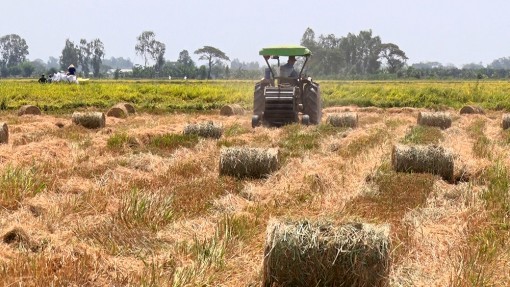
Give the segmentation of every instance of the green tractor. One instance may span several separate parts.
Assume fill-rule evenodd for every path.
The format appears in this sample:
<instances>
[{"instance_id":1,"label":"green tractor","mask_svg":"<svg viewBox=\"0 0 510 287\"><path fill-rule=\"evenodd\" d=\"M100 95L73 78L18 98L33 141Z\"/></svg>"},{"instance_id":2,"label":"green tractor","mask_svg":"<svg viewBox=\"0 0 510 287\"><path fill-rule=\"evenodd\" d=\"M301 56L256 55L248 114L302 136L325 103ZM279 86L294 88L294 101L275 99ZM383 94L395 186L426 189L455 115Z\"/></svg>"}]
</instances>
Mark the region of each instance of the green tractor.
<instances>
[{"instance_id":1,"label":"green tractor","mask_svg":"<svg viewBox=\"0 0 510 287\"><path fill-rule=\"evenodd\" d=\"M255 85L254 98L254 108L252 119L252 127L256 127L262 125L270 127L278 127L289 124L300 122L305 125L313 124L315 125L320 123L322 115L322 107L319 84L315 82L309 77L303 76L303 71L311 55L310 50L302 46L287 45L264 48L259 51L259 55L263 55L268 67L265 71L265 77ZM293 65L296 57L304 57L304 62L299 72L293 69ZM280 65L280 57L288 57L288 64ZM269 62L270 59L277 60L277 65L271 66Z\"/></svg>"}]
</instances>

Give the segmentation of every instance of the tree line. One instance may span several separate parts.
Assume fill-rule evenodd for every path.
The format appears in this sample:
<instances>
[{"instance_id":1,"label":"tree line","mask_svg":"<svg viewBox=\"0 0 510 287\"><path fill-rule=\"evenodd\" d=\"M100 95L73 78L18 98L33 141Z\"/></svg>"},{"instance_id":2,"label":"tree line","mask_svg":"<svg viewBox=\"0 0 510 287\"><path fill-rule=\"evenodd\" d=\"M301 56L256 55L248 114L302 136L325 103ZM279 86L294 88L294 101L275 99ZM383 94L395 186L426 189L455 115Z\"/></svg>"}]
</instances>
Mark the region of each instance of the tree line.
<instances>
[{"instance_id":1,"label":"tree line","mask_svg":"<svg viewBox=\"0 0 510 287\"><path fill-rule=\"evenodd\" d=\"M29 77L44 73L50 74L60 70L65 71L70 64L74 64L82 76L104 77L111 73L114 78L124 77L141 78L168 78L211 79L215 78L232 79L256 79L261 77L264 67L257 62L244 63L237 59L231 60L222 50L211 46L203 46L193 52L203 64L198 66L193 60L188 50L182 50L175 61L165 59L166 45L157 39L156 34L152 31L144 31L138 37L134 50L143 60L143 65L134 65L130 59L116 58L105 59L105 46L99 38L88 41L82 38L77 44L67 38L59 58L50 57L46 64L42 60L28 61L29 48L25 40L18 35L12 34L0 37L0 77ZM302 36L300 44L309 48L313 54L308 63L305 73L318 78L331 79L395 79L399 78L422 79L461 79L506 78L510 77L510 58L497 59L487 66L472 63L459 68L452 65L443 65L437 62L424 62L407 65L408 58L406 54L397 44L384 42L370 30L361 31L357 34L349 33L345 36L338 37L333 34L316 36L312 28L307 28Z\"/></svg>"}]
</instances>

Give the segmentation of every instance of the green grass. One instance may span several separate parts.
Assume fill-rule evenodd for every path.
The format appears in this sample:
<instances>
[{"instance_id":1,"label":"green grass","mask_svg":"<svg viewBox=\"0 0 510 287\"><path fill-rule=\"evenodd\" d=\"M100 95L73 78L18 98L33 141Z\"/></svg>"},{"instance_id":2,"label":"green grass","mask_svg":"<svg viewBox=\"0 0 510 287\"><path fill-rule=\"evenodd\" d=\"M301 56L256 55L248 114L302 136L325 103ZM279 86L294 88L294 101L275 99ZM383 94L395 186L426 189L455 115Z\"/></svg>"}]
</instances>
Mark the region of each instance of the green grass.
<instances>
[{"instance_id":1,"label":"green grass","mask_svg":"<svg viewBox=\"0 0 510 287\"><path fill-rule=\"evenodd\" d=\"M480 119L471 124L467 129L468 134L471 138L475 140L472 148L474 155L480 158L485 158L492 159L493 145L490 139L484 133L486 125L486 120Z\"/></svg>"},{"instance_id":2,"label":"green grass","mask_svg":"<svg viewBox=\"0 0 510 287\"><path fill-rule=\"evenodd\" d=\"M126 132L121 132L123 133L116 133L109 137L107 141L107 147L112 150L117 151L119 151L125 148L136 147L139 145L139 144L136 138L127 134Z\"/></svg>"},{"instance_id":3,"label":"green grass","mask_svg":"<svg viewBox=\"0 0 510 287\"><path fill-rule=\"evenodd\" d=\"M124 195L117 213L117 219L130 228L142 228L147 227L153 231L157 231L162 227L171 222L173 218L173 212L172 197L168 195L154 193L152 192L143 192L134 188L129 194Z\"/></svg>"},{"instance_id":4,"label":"green grass","mask_svg":"<svg viewBox=\"0 0 510 287\"><path fill-rule=\"evenodd\" d=\"M437 144L445 138L442 134L440 129L435 127L421 126L415 126L407 133L402 141L403 144Z\"/></svg>"},{"instance_id":5,"label":"green grass","mask_svg":"<svg viewBox=\"0 0 510 287\"><path fill-rule=\"evenodd\" d=\"M19 205L25 198L32 197L39 193L44 191L46 187L46 183L38 175L36 168L25 168L8 166L0 177L0 207L11 209L19 208Z\"/></svg>"},{"instance_id":6,"label":"green grass","mask_svg":"<svg viewBox=\"0 0 510 287\"><path fill-rule=\"evenodd\" d=\"M477 220L469 226L468 247L463 249L462 257L463 263L457 267L457 272L458 276L452 278L452 282L451 286L497 286L500 282L496 279L501 275L496 272L507 272L508 270L493 267L503 263L499 262L499 257L506 258L510 251L509 243L508 239L510 235L510 196L508 192L510 185L510 181L508 169L501 162L497 162L488 169L485 175L485 179L488 183L488 188L480 196L484 204L487 213L485 218Z\"/></svg>"},{"instance_id":7,"label":"green grass","mask_svg":"<svg viewBox=\"0 0 510 287\"><path fill-rule=\"evenodd\" d=\"M249 108L253 102L253 85L256 81L193 81L179 82L157 81L112 81L104 80L92 81L85 85L39 85L35 80L0 80L0 110L18 109L21 105L30 104L39 106L44 113L66 113L80 108L95 107L105 110L119 102L130 102L140 111L160 112L167 111L203 111L220 108L225 104L238 103ZM510 91L510 82L505 81L340 81L320 81L324 107L332 106L349 105L385 107L423 107L441 109L445 107L460 108L467 104L477 105L487 109L501 109L510 110L510 102L506 99Z\"/></svg>"}]
</instances>

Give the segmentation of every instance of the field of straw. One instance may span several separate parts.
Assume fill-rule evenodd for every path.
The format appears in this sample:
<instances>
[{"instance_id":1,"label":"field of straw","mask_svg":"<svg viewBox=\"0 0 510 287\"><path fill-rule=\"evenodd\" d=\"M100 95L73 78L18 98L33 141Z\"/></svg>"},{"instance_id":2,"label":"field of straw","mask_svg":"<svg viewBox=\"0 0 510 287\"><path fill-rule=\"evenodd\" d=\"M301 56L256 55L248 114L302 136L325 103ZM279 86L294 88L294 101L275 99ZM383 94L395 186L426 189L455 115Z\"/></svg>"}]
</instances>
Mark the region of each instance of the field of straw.
<instances>
[{"instance_id":1,"label":"field of straw","mask_svg":"<svg viewBox=\"0 0 510 287\"><path fill-rule=\"evenodd\" d=\"M501 129L502 112L488 111L484 114L460 115L457 109L447 110L452 116L451 126L445 129L417 125L418 113L426 109L402 108L362 108L345 106L324 108L323 123L317 126L292 125L279 128L251 127L251 113L226 117L220 115L218 110L200 113L153 114L142 112L123 118L107 117L105 128L87 129L72 123L71 114L18 116L14 111L2 111L0 118L8 124L9 140L0 146L0 286L262 286L264 251L268 223L272 220L305 220L338 224L353 222L388 226L390 244L388 271L384 281L387 286L509 286L510 280L508 169L510 134ZM427 173L394 172L391 163L391 151L396 144L434 144L449 150L454 157L454 174L451 180L443 180L441 176ZM220 176L220 149L228 147L278 148L279 167L263 178ZM326 123L327 116L347 111L357 113L358 123L355 128L334 127ZM182 133L187 125L211 123L224 129L219 137L205 137L192 133Z\"/></svg>"}]
</instances>

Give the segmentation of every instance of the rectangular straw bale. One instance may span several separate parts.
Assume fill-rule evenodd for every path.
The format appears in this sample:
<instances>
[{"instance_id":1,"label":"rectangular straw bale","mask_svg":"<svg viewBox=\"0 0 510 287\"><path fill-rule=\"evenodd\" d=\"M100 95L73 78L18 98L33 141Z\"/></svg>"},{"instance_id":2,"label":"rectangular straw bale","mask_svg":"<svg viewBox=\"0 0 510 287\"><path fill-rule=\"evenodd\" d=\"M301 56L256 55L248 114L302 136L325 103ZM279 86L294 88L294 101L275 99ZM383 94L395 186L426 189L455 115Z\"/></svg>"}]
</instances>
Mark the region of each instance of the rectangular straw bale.
<instances>
[{"instance_id":1,"label":"rectangular straw bale","mask_svg":"<svg viewBox=\"0 0 510 287\"><path fill-rule=\"evenodd\" d=\"M220 115L226 116L239 115L244 115L245 112L243 107L237 104L230 104L223 106L220 110Z\"/></svg>"},{"instance_id":2,"label":"rectangular straw bale","mask_svg":"<svg viewBox=\"0 0 510 287\"><path fill-rule=\"evenodd\" d=\"M510 114L506 113L508 114L503 114L502 117L502 128L505 130L509 128L510 126Z\"/></svg>"},{"instance_id":3,"label":"rectangular straw bale","mask_svg":"<svg viewBox=\"0 0 510 287\"><path fill-rule=\"evenodd\" d=\"M387 281L390 263L390 241L388 225L375 225L363 223L345 223L341 225L335 225L329 222L291 221L280 221L272 219L267 226L263 270L263 287L278 286L282 287L335 286L387 286Z\"/></svg>"},{"instance_id":4,"label":"rectangular straw bale","mask_svg":"<svg viewBox=\"0 0 510 287\"><path fill-rule=\"evenodd\" d=\"M420 112L418 116L418 118L417 122L419 125L428 126L438 127L442 129L446 129L450 127L452 122L451 115L447 112Z\"/></svg>"},{"instance_id":5,"label":"rectangular straw bale","mask_svg":"<svg viewBox=\"0 0 510 287\"><path fill-rule=\"evenodd\" d=\"M219 171L220 175L228 175L240 178L248 177L251 178L261 178L267 176L279 168L279 151L275 148L259 148L237 147L229 147L220 149L220 164Z\"/></svg>"},{"instance_id":6,"label":"rectangular straw bale","mask_svg":"<svg viewBox=\"0 0 510 287\"><path fill-rule=\"evenodd\" d=\"M356 128L358 124L358 117L357 113L353 112L342 112L344 113L340 113L329 115L326 121L330 124L335 127L345 127Z\"/></svg>"},{"instance_id":7,"label":"rectangular straw bale","mask_svg":"<svg viewBox=\"0 0 510 287\"><path fill-rule=\"evenodd\" d=\"M207 122L205 122L197 124L189 124L185 126L183 133L189 135L196 135L199 137L219 139L222 136L223 132L223 127L215 124L211 121Z\"/></svg>"},{"instance_id":8,"label":"rectangular straw bale","mask_svg":"<svg viewBox=\"0 0 510 287\"><path fill-rule=\"evenodd\" d=\"M438 175L447 180L452 180L454 171L454 158L453 153L440 146L432 145L394 145L392 152L392 165L394 170L398 172L407 172L430 173Z\"/></svg>"},{"instance_id":9,"label":"rectangular straw bale","mask_svg":"<svg viewBox=\"0 0 510 287\"><path fill-rule=\"evenodd\" d=\"M0 122L0 144L4 144L8 143L9 139L9 131L7 123L3 122Z\"/></svg>"},{"instance_id":10,"label":"rectangular straw bale","mask_svg":"<svg viewBox=\"0 0 510 287\"><path fill-rule=\"evenodd\" d=\"M74 112L72 115L72 122L75 124L80 125L86 128L93 129L101 128L105 127L106 119L105 114L101 112Z\"/></svg>"}]
</instances>

